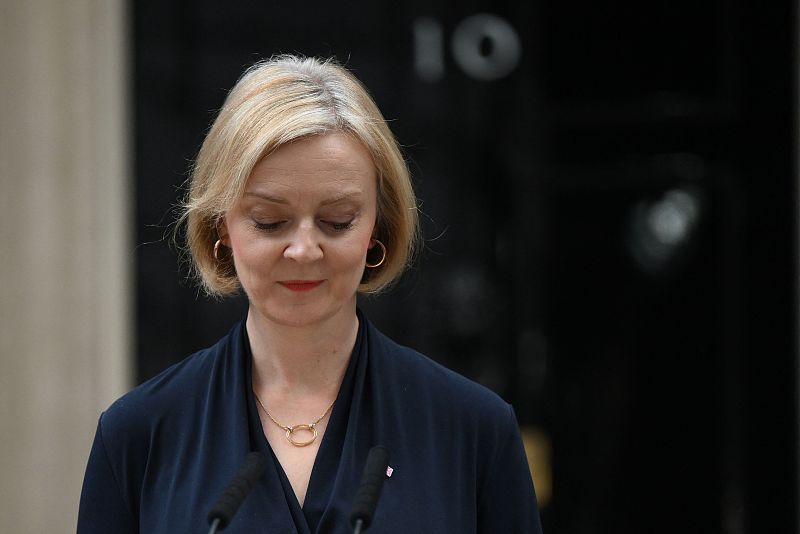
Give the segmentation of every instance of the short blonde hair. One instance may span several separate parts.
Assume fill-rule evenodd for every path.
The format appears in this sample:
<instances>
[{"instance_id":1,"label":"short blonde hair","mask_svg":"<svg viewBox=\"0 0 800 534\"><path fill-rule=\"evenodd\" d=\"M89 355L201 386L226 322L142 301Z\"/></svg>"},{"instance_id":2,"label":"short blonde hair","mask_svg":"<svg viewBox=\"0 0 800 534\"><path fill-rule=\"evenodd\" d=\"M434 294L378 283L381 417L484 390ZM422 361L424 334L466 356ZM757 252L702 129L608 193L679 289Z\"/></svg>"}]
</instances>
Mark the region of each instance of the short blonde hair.
<instances>
[{"instance_id":1,"label":"short blonde hair","mask_svg":"<svg viewBox=\"0 0 800 534\"><path fill-rule=\"evenodd\" d=\"M256 164L284 144L300 138L334 132L347 132L359 140L370 152L377 172L377 229L376 236L386 247L385 262L377 268L366 269L358 292L377 293L397 280L412 259L418 240L418 218L416 201L407 167L397 142L377 106L366 89L356 77L334 61L283 55L255 64L245 72L230 92L204 140L192 171L188 193L182 207L179 228L186 224L186 246L191 257L193 273L209 295L227 296L237 293L241 287L230 254L219 254L219 261L213 256L220 222L243 193L246 182Z\"/></svg>"}]
</instances>

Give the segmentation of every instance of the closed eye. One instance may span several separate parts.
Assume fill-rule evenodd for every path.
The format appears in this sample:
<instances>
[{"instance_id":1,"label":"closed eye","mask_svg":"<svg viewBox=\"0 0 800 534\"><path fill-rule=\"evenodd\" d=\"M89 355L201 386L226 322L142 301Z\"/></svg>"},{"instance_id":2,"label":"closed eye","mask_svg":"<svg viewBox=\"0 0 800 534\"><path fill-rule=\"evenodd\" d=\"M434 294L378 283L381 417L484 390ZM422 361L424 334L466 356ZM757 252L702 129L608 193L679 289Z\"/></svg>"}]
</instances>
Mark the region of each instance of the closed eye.
<instances>
[{"instance_id":1,"label":"closed eye","mask_svg":"<svg viewBox=\"0 0 800 534\"><path fill-rule=\"evenodd\" d=\"M264 231L274 231L280 228L280 226L286 221L280 221L268 223L262 223L254 221L254 224L257 229Z\"/></svg>"},{"instance_id":2,"label":"closed eye","mask_svg":"<svg viewBox=\"0 0 800 534\"><path fill-rule=\"evenodd\" d=\"M353 227L353 219L346 222L327 222L334 230L341 231L347 230Z\"/></svg>"}]
</instances>

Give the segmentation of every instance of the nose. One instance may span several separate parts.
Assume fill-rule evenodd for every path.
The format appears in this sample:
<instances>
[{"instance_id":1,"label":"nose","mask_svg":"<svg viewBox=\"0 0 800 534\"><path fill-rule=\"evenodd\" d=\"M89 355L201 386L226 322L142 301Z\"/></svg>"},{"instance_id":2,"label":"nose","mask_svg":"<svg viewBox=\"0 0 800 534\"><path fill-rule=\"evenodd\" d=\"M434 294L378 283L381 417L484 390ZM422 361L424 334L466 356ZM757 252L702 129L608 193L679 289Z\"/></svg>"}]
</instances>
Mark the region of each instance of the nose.
<instances>
[{"instance_id":1,"label":"nose","mask_svg":"<svg viewBox=\"0 0 800 534\"><path fill-rule=\"evenodd\" d=\"M301 222L296 229L290 234L288 243L284 251L284 257L300 263L310 263L321 259L323 255L316 228L312 222Z\"/></svg>"}]
</instances>

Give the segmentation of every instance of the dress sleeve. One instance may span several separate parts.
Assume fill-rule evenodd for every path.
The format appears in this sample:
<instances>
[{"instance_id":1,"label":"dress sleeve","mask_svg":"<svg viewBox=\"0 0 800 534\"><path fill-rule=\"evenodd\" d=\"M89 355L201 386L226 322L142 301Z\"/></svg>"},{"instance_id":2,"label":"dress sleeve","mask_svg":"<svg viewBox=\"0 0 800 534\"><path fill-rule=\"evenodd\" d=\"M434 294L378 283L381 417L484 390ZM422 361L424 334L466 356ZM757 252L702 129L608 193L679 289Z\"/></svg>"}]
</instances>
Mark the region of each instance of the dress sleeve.
<instances>
[{"instance_id":1,"label":"dress sleeve","mask_svg":"<svg viewBox=\"0 0 800 534\"><path fill-rule=\"evenodd\" d=\"M498 533L541 534L542 530L536 498L529 467L513 408L508 405L508 418L502 430L503 438L499 439L497 448L489 466L488 475L478 497L478 533Z\"/></svg>"},{"instance_id":2,"label":"dress sleeve","mask_svg":"<svg viewBox=\"0 0 800 534\"><path fill-rule=\"evenodd\" d=\"M106 534L110 533L129 534L134 534L138 532L137 522L131 512L129 505L123 497L123 493L110 463L103 438L102 421L102 416L97 429L87 466L81 495L78 519L77 534Z\"/></svg>"}]
</instances>

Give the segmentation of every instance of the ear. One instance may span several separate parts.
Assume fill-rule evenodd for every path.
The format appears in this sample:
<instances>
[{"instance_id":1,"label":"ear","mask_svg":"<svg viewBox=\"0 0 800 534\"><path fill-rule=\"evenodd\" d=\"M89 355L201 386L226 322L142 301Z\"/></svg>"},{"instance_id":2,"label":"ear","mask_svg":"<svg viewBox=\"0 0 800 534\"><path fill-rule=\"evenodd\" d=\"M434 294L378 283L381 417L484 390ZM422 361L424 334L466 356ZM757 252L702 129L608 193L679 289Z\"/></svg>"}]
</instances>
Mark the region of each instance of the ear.
<instances>
[{"instance_id":1,"label":"ear","mask_svg":"<svg viewBox=\"0 0 800 534\"><path fill-rule=\"evenodd\" d=\"M230 244L229 233L227 226L227 222L224 216L219 221L216 228L218 236L224 246L230 248Z\"/></svg>"}]
</instances>

